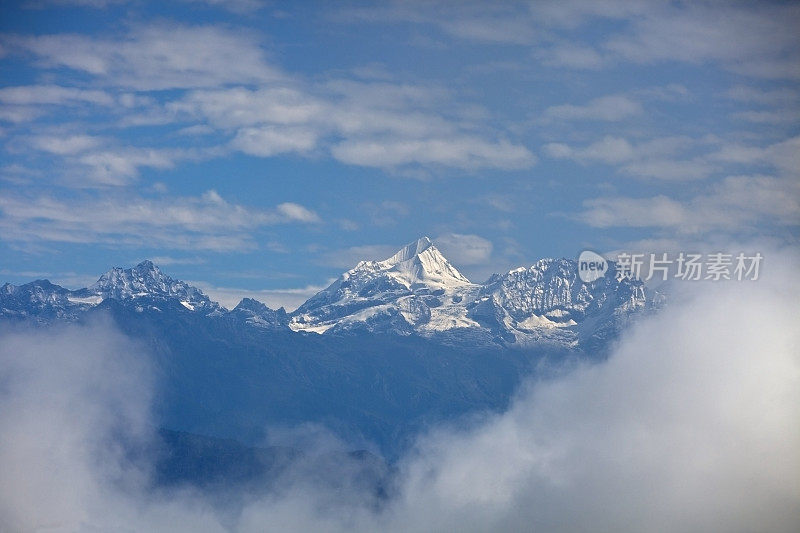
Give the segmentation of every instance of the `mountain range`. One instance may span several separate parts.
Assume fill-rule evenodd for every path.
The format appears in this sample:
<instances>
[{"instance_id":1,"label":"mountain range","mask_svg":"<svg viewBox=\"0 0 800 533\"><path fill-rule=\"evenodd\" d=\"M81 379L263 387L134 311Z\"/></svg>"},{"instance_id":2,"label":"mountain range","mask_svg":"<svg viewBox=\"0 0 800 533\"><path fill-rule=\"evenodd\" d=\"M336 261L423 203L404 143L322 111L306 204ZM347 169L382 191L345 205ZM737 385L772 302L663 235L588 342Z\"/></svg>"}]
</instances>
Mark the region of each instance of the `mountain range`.
<instances>
[{"instance_id":1,"label":"mountain range","mask_svg":"<svg viewBox=\"0 0 800 533\"><path fill-rule=\"evenodd\" d=\"M165 311L170 304L201 316L226 318L257 328L332 335L378 333L404 336L415 335L446 344L478 343L482 345L523 346L546 343L572 348L596 348L614 336L630 317L652 306L644 286L639 280L615 279L612 268L598 280L586 284L578 278L576 261L568 259L542 259L529 266L494 275L483 284L473 283L457 270L426 236L407 245L391 257L381 261L361 261L290 314L283 309L274 310L254 299L245 298L232 310L225 309L197 288L169 276L149 260L130 268L113 268L101 276L93 286L77 290L69 290L42 279L19 286L6 284L0 288L0 317L8 319L31 319L42 322L76 319L109 299L142 312L145 308Z\"/></svg>"},{"instance_id":2,"label":"mountain range","mask_svg":"<svg viewBox=\"0 0 800 533\"><path fill-rule=\"evenodd\" d=\"M424 428L443 420L453 421L472 413L504 410L525 376L547 379L581 361L603 360L608 346L627 323L655 307L642 282L616 278L610 273L588 284L579 279L575 260L543 258L532 265L492 276L484 283L473 283L457 270L427 238L421 238L383 261L362 261L294 311L275 310L249 297L228 311L197 288L169 276L148 260L130 268L112 268L89 287L71 291L42 279L19 286L7 284L0 287L0 338L8 329L74 324L92 334L109 324L134 340L152 362L157 384L154 402L155 417L163 430L237 441L248 447L260 447L271 429L310 424L322 426L346 442L351 449L368 449L390 460L400 456Z\"/></svg>"}]
</instances>

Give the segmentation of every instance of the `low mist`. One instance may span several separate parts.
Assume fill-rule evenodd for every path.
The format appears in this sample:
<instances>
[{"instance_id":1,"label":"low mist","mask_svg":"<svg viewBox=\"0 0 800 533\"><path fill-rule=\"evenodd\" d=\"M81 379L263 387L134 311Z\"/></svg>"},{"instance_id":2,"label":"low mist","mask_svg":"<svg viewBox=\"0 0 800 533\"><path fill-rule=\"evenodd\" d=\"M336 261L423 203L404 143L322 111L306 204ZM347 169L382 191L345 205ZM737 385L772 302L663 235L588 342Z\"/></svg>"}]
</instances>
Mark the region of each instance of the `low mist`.
<instances>
[{"instance_id":1,"label":"low mist","mask_svg":"<svg viewBox=\"0 0 800 533\"><path fill-rule=\"evenodd\" d=\"M800 286L794 268L800 263L795 252L766 253L762 276L757 282L680 283L666 309L627 330L606 362L583 365L559 378L525 383L507 412L465 425L455 421L420 436L414 449L398 462L392 489L383 501L347 477L358 471L357 465L340 464L338 484L306 467L292 468L270 492L221 494L190 488L154 488L152 481L158 422L151 413L156 383L146 350L105 322L32 330L0 331L0 531L546 531L671 531L754 531L793 532L800 529L800 331L797 326Z\"/></svg>"}]
</instances>

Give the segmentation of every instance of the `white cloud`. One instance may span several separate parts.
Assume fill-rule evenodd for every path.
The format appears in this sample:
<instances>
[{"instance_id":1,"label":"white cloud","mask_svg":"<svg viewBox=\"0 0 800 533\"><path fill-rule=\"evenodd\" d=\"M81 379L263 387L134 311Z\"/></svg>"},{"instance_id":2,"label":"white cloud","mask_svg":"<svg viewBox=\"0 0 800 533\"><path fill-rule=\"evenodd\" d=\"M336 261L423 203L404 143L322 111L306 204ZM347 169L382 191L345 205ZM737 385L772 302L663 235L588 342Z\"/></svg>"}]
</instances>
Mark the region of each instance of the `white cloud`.
<instances>
[{"instance_id":1,"label":"white cloud","mask_svg":"<svg viewBox=\"0 0 800 533\"><path fill-rule=\"evenodd\" d=\"M800 112L793 110L786 109L786 110L767 111L761 110L758 111L754 110L738 112L732 115L734 118L757 124L766 124L775 125L800 123Z\"/></svg>"},{"instance_id":2,"label":"white cloud","mask_svg":"<svg viewBox=\"0 0 800 533\"><path fill-rule=\"evenodd\" d=\"M182 1L196 4L201 3L206 4L210 7L225 9L234 13L243 14L250 14L263 8L269 4L264 0L182 0Z\"/></svg>"},{"instance_id":3,"label":"white cloud","mask_svg":"<svg viewBox=\"0 0 800 533\"><path fill-rule=\"evenodd\" d=\"M671 181L699 180L723 171L741 173L742 166L750 168L767 166L773 169L780 175L788 177L797 176L797 170L800 166L800 137L794 137L764 146L728 142L715 138L703 138L697 139L681 136L664 137L633 143L622 137L606 136L601 139L583 147L560 143L548 143L541 148L547 156L557 159L570 159L583 164L598 162L617 166L620 173L639 178L650 178ZM704 150L698 154L699 149Z\"/></svg>"},{"instance_id":4,"label":"white cloud","mask_svg":"<svg viewBox=\"0 0 800 533\"><path fill-rule=\"evenodd\" d=\"M441 253L457 266L462 265L471 265L484 264L489 261L493 250L493 246L492 242L477 235L465 234L448 233L439 236L434 239L434 244L443 252Z\"/></svg>"},{"instance_id":5,"label":"white cloud","mask_svg":"<svg viewBox=\"0 0 800 533\"><path fill-rule=\"evenodd\" d=\"M758 225L773 224L785 226L800 226L800 184L798 180L757 175L753 176L730 176L712 186L710 190L682 202L662 195L652 197L636 198L619 196L590 199L584 202L585 209L578 217L589 225L602 228L615 227L647 227L678 231L682 233L707 233L722 229L740 233L746 230L757 231Z\"/></svg>"},{"instance_id":6,"label":"white cloud","mask_svg":"<svg viewBox=\"0 0 800 533\"><path fill-rule=\"evenodd\" d=\"M619 121L636 116L641 115L644 111L640 103L624 95L609 95L593 99L584 105L566 104L548 107L544 112L545 118L561 120L582 120Z\"/></svg>"},{"instance_id":7,"label":"white cloud","mask_svg":"<svg viewBox=\"0 0 800 533\"><path fill-rule=\"evenodd\" d=\"M787 313L800 292L788 258L772 254L774 273L786 269L761 286L704 287L697 296L677 300L664 313L638 326L624 338L607 363L583 368L553 382L536 384L504 414L463 433L445 431L425 442L407 470L406 493L399 515L410 530L523 530L533 524L546 531L606 530L611 531L745 531L756 528L790 532L799 524L800 488L786 472L800 469L800 457L795 453L800 443L800 361L794 346L800 339Z\"/></svg>"},{"instance_id":8,"label":"white cloud","mask_svg":"<svg viewBox=\"0 0 800 533\"><path fill-rule=\"evenodd\" d=\"M254 37L246 32L236 32L212 26L187 26L171 24L136 26L121 38L100 40L77 34L60 34L6 37L5 42L11 48L34 54L43 68L65 67L92 75L103 84L137 90L156 90L178 88L213 87L233 83L261 83L278 79L282 76L269 64Z\"/></svg>"},{"instance_id":9,"label":"white cloud","mask_svg":"<svg viewBox=\"0 0 800 533\"><path fill-rule=\"evenodd\" d=\"M764 105L780 105L796 103L800 98L800 94L795 90L786 88L774 89L763 89L758 87L743 85L737 85L732 87L726 92L726 96L733 100L745 102L751 102Z\"/></svg>"},{"instance_id":10,"label":"white cloud","mask_svg":"<svg viewBox=\"0 0 800 533\"><path fill-rule=\"evenodd\" d=\"M679 61L697 64L716 61L733 71L757 77L776 78L797 78L800 74L797 58L799 40L795 29L800 19L800 11L795 5L778 3L749 6L745 4L722 6L709 3L657 10L631 20L630 31L613 36L605 44L606 48L624 59L638 62Z\"/></svg>"},{"instance_id":11,"label":"white cloud","mask_svg":"<svg viewBox=\"0 0 800 533\"><path fill-rule=\"evenodd\" d=\"M0 197L0 225L3 240L11 242L37 240L57 242L94 243L115 246L135 246L145 244L173 249L229 251L246 249L255 247L253 232L260 227L279 224L319 222L319 218L314 212L298 204L284 203L271 210L254 209L227 202L216 191L209 191L200 197L166 197L154 199L128 195L86 195L72 199L58 199L48 196L23 197L11 195Z\"/></svg>"},{"instance_id":12,"label":"white cloud","mask_svg":"<svg viewBox=\"0 0 800 533\"><path fill-rule=\"evenodd\" d=\"M153 256L148 259L158 266L179 265L194 265L206 263L206 260L198 257L183 257L161 256ZM130 263L138 263L143 259L131 260Z\"/></svg>"},{"instance_id":13,"label":"white cloud","mask_svg":"<svg viewBox=\"0 0 800 533\"><path fill-rule=\"evenodd\" d=\"M40 109L29 106L0 106L0 120L15 124L27 122L31 121L41 116L45 112Z\"/></svg>"},{"instance_id":14,"label":"white cloud","mask_svg":"<svg viewBox=\"0 0 800 533\"><path fill-rule=\"evenodd\" d=\"M193 91L181 100L171 103L168 107L176 112L190 113L205 118L212 124L222 128L235 128L265 124L288 125L302 125L318 119L326 110L324 103L298 89L278 85L274 87L265 87L255 90L239 87L230 89Z\"/></svg>"},{"instance_id":15,"label":"white cloud","mask_svg":"<svg viewBox=\"0 0 800 533\"><path fill-rule=\"evenodd\" d=\"M381 227L388 226L394 226L398 224L400 219L404 218L410 214L410 209L407 204L394 200L385 200L377 204L369 202L361 206L363 210L369 217L371 224Z\"/></svg>"},{"instance_id":16,"label":"white cloud","mask_svg":"<svg viewBox=\"0 0 800 533\"><path fill-rule=\"evenodd\" d=\"M88 7L102 9L115 5L122 4L130 2L130 0L30 0L26 3L26 7L37 9L43 8L49 5Z\"/></svg>"},{"instance_id":17,"label":"white cloud","mask_svg":"<svg viewBox=\"0 0 800 533\"><path fill-rule=\"evenodd\" d=\"M188 148L154 148L130 146L114 146L114 139L77 134L42 134L17 139L13 146L18 152L30 148L51 154L61 158L52 160L62 172L53 176L60 185L75 187L105 187L109 186L124 187L136 182L143 168L165 170L174 168L180 161L199 161L220 156L230 151L228 147Z\"/></svg>"},{"instance_id":18,"label":"white cloud","mask_svg":"<svg viewBox=\"0 0 800 533\"><path fill-rule=\"evenodd\" d=\"M509 140L509 132L498 131L486 109L460 102L457 95L443 86L381 81L360 81L335 77L315 83L283 74L270 64L255 34L220 27L179 25L163 22L149 25L135 25L119 38L66 34L30 36L8 35L2 39L10 50L35 57L35 65L44 70L65 67L88 75L96 86L128 90L114 99L104 91L52 86L6 88L0 97L11 103L0 111L0 117L15 123L33 120L48 111L40 107L45 101L56 105L73 102L109 105L116 101L119 127L186 123L212 132L230 139L224 146L261 158L293 153L312 158L323 152L346 164L422 172L418 167L454 168L470 171L491 168L514 170L535 165L536 158L523 144ZM167 149L153 150L122 148L104 153L87 155L82 162L92 167L91 175L102 184L121 184L137 175L139 167L170 168L176 157L167 157ZM162 97L140 93L167 89L186 90ZM219 146L215 155L229 154Z\"/></svg>"},{"instance_id":19,"label":"white cloud","mask_svg":"<svg viewBox=\"0 0 800 533\"><path fill-rule=\"evenodd\" d=\"M574 44L562 44L546 49L542 49L536 52L536 56L541 60L544 65L550 66L592 70L598 70L605 66L606 62L602 55L593 48Z\"/></svg>"},{"instance_id":20,"label":"white cloud","mask_svg":"<svg viewBox=\"0 0 800 533\"><path fill-rule=\"evenodd\" d=\"M764 217L774 219L778 224L800 225L800 183L793 179L784 179L767 176L757 175L755 176L730 176L712 189L711 193L703 196L698 201L698 208L716 211L721 217L726 211L730 219L748 222Z\"/></svg>"},{"instance_id":21,"label":"white cloud","mask_svg":"<svg viewBox=\"0 0 800 533\"><path fill-rule=\"evenodd\" d=\"M425 4L380 6L347 10L337 18L342 21L363 20L432 24L451 37L475 42L529 46L536 57L551 65L572 68L597 68L603 64L615 66L622 62L651 63L672 61L693 64L715 63L735 72L763 78L796 78L800 75L797 28L800 18L800 11L795 4L775 2L754 4L742 3L701 2L689 4L654 3L647 1L613 1L599 2L577 0L573 1L544 1L527 4L504 3L488 7L484 4L459 2L456 6L440 2L430 2ZM580 32L591 23L614 25L608 31L584 45L563 45L584 37Z\"/></svg>"},{"instance_id":22,"label":"white cloud","mask_svg":"<svg viewBox=\"0 0 800 533\"><path fill-rule=\"evenodd\" d=\"M0 488L0 529L12 531L32 531L56 528L74 531L131 529L135 531L173 529L177 523L191 531L224 531L208 508L196 507L193 514L191 495L178 506L161 498L150 499L144 496L150 465L134 462L120 443L142 450L153 444L151 406L154 392L152 374L144 348L103 322L89 325L30 332L5 332L0 347L0 379L4 384L0 395L4 408L0 414L0 429L4 436L0 444L0 464L4 473ZM141 498L141 507L130 498Z\"/></svg>"},{"instance_id":23,"label":"white cloud","mask_svg":"<svg viewBox=\"0 0 800 533\"><path fill-rule=\"evenodd\" d=\"M421 25L432 24L437 26L448 35L459 38L489 44L501 44L526 45L538 41L537 28L527 17L529 9L526 5L513 3L491 4L468 2L461 2L457 6L444 2L430 2L415 4L393 2L370 6L337 10L334 19L339 21L350 22L354 20L374 22L409 22Z\"/></svg>"},{"instance_id":24,"label":"white cloud","mask_svg":"<svg viewBox=\"0 0 800 533\"><path fill-rule=\"evenodd\" d=\"M249 154L264 157L293 152L302 154L325 148L335 159L348 164L394 169L413 165L450 167L470 170L486 168L515 169L533 166L536 157L523 145L506 140L493 138L480 131L479 126L461 116L465 111L448 102L448 92L441 89L400 83L369 82L335 79L316 87L286 86L265 87L257 90L241 88L195 91L168 106L171 112L205 120L222 129L237 131L230 146Z\"/></svg>"},{"instance_id":25,"label":"white cloud","mask_svg":"<svg viewBox=\"0 0 800 533\"><path fill-rule=\"evenodd\" d=\"M23 123L31 121L56 110L68 106L72 107L90 105L109 107L115 103L113 97L104 91L84 89L54 85L30 85L28 86L13 86L0 88L0 120L16 123Z\"/></svg>"},{"instance_id":26,"label":"white cloud","mask_svg":"<svg viewBox=\"0 0 800 533\"><path fill-rule=\"evenodd\" d=\"M304 153L314 148L317 142L317 136L314 131L303 128L293 128L268 126L255 128L246 128L239 130L235 137L231 142L231 146L247 154L263 157L268 157L283 153L294 152Z\"/></svg>"},{"instance_id":27,"label":"white cloud","mask_svg":"<svg viewBox=\"0 0 800 533\"><path fill-rule=\"evenodd\" d=\"M692 94L688 88L684 85L679 83L669 83L663 86L657 86L634 90L632 94L640 95L654 100L667 102L682 101L686 101Z\"/></svg>"},{"instance_id":28,"label":"white cloud","mask_svg":"<svg viewBox=\"0 0 800 533\"><path fill-rule=\"evenodd\" d=\"M369 81L362 81L340 78L327 81L323 86L327 92L336 95L351 105L357 105L372 108L378 108L398 110L405 110L411 105L418 108L434 109L443 105L454 96L454 92L444 87L405 82L397 82L375 80Z\"/></svg>"},{"instance_id":29,"label":"white cloud","mask_svg":"<svg viewBox=\"0 0 800 533\"><path fill-rule=\"evenodd\" d=\"M29 139L30 145L36 149L58 155L72 155L99 147L103 143L103 139L98 137L86 135L39 135Z\"/></svg>"},{"instance_id":30,"label":"white cloud","mask_svg":"<svg viewBox=\"0 0 800 533\"><path fill-rule=\"evenodd\" d=\"M719 164L708 156L688 157L681 154L705 143L685 137L667 137L657 138L633 144L623 137L606 136L584 147L575 147L562 143L549 143L543 146L543 151L550 157L557 159L570 159L586 164L597 162L618 166L620 172L636 178L649 178L676 181L685 181L705 178L718 170Z\"/></svg>"},{"instance_id":31,"label":"white cloud","mask_svg":"<svg viewBox=\"0 0 800 533\"><path fill-rule=\"evenodd\" d=\"M635 156L634 148L629 141L623 138L610 136L607 136L602 139L593 143L582 149L575 148L563 143L548 143L542 148L549 157L560 159L593 160L611 164L632 160Z\"/></svg>"},{"instance_id":32,"label":"white cloud","mask_svg":"<svg viewBox=\"0 0 800 533\"><path fill-rule=\"evenodd\" d=\"M583 147L576 147L561 143L549 143L543 147L548 156L556 158L568 158L580 161L598 161L610 164L619 163L637 160L643 161L668 157L673 158L682 151L703 144L703 140L680 136L657 137L644 141L633 143L622 137L607 135L601 139Z\"/></svg>"},{"instance_id":33,"label":"white cloud","mask_svg":"<svg viewBox=\"0 0 800 533\"><path fill-rule=\"evenodd\" d=\"M323 254L320 262L326 266L347 269L353 268L359 261L366 260L384 260L394 255L403 245L393 245L377 244L375 245L364 245L356 246L330 251Z\"/></svg>"},{"instance_id":34,"label":"white cloud","mask_svg":"<svg viewBox=\"0 0 800 533\"><path fill-rule=\"evenodd\" d=\"M494 142L475 137L449 137L447 138L376 140L372 139L345 141L334 146L331 151L335 158L345 163L363 166L382 167L397 167L410 164L437 165L468 169L497 168L510 170L531 167L536 161L535 157L526 147L505 141Z\"/></svg>"},{"instance_id":35,"label":"white cloud","mask_svg":"<svg viewBox=\"0 0 800 533\"><path fill-rule=\"evenodd\" d=\"M210 126L203 124L197 124L192 126L188 126L184 128L181 128L178 132L179 135L194 136L200 136L214 134L215 130Z\"/></svg>"},{"instance_id":36,"label":"white cloud","mask_svg":"<svg viewBox=\"0 0 800 533\"><path fill-rule=\"evenodd\" d=\"M287 202L278 205L275 210L289 221L294 221L308 223L313 223L320 222L319 216L314 212L301 205L295 203Z\"/></svg>"},{"instance_id":37,"label":"white cloud","mask_svg":"<svg viewBox=\"0 0 800 533\"><path fill-rule=\"evenodd\" d=\"M172 150L149 149L139 148L127 148L120 150L107 150L87 153L78 158L79 163L89 168L89 182L104 185L124 185L129 183L138 176L140 168L145 167L160 169L172 169L179 152Z\"/></svg>"},{"instance_id":38,"label":"white cloud","mask_svg":"<svg viewBox=\"0 0 800 533\"><path fill-rule=\"evenodd\" d=\"M580 0L558 1L549 0L535 3L529 6L531 16L543 22L546 27L562 29L575 29L585 24L590 20L595 18L606 19L616 19L635 18L653 9L652 2L632 0L610 0L600 3L589 0Z\"/></svg>"},{"instance_id":39,"label":"white cloud","mask_svg":"<svg viewBox=\"0 0 800 533\"><path fill-rule=\"evenodd\" d=\"M797 177L800 167L800 136L796 136L764 147L729 143L722 145L718 152L711 154L711 158L725 162L749 165L762 164L768 165L784 175Z\"/></svg>"},{"instance_id":40,"label":"white cloud","mask_svg":"<svg viewBox=\"0 0 800 533\"><path fill-rule=\"evenodd\" d=\"M105 106L113 105L114 101L113 97L104 91L84 89L54 85L30 85L28 86L14 86L0 88L0 102L9 105L57 105L61 106L87 103Z\"/></svg>"},{"instance_id":41,"label":"white cloud","mask_svg":"<svg viewBox=\"0 0 800 533\"><path fill-rule=\"evenodd\" d=\"M711 163L700 158L695 159L679 161L667 159L657 159L637 161L622 166L620 170L625 173L637 178L650 178L675 181L684 181L702 179L707 177L718 170L718 166Z\"/></svg>"},{"instance_id":42,"label":"white cloud","mask_svg":"<svg viewBox=\"0 0 800 533\"><path fill-rule=\"evenodd\" d=\"M690 218L690 212L681 203L664 196L658 196L649 198L634 198L620 197L598 198L585 201L584 205L587 209L581 214L581 219L592 226L605 228L610 227L676 227L686 223Z\"/></svg>"},{"instance_id":43,"label":"white cloud","mask_svg":"<svg viewBox=\"0 0 800 533\"><path fill-rule=\"evenodd\" d=\"M734 112L732 116L737 119L759 124L782 125L787 125L800 122L800 113L797 109L797 105L800 100L800 94L795 90L788 88L767 89L745 85L737 85L730 88L725 94L729 99L739 102L761 106L761 108Z\"/></svg>"},{"instance_id":44,"label":"white cloud","mask_svg":"<svg viewBox=\"0 0 800 533\"><path fill-rule=\"evenodd\" d=\"M4 407L0 414L0 472L0 528L26 531L56 524L66 530L201 531L262 531L266 525L280 524L282 531L523 531L535 526L551 532L596 530L621 532L660 531L795 532L800 521L800 490L792 473L800 471L800 359L797 351L800 335L793 321L800 288L796 274L797 254L763 249L766 265L758 282L684 285L665 310L632 326L606 361L580 365L559 377L528 383L503 414L487 414L462 424L433 428L400 463L394 492L377 507L373 496L352 488L345 479L333 490L308 477L296 477L265 497L249 493L239 506L219 508L195 491L148 491L145 463L135 463L115 444L120 434L127 443L150 443L152 380L142 348L104 324L5 334L0 349L0 398Z\"/></svg>"}]
</instances>

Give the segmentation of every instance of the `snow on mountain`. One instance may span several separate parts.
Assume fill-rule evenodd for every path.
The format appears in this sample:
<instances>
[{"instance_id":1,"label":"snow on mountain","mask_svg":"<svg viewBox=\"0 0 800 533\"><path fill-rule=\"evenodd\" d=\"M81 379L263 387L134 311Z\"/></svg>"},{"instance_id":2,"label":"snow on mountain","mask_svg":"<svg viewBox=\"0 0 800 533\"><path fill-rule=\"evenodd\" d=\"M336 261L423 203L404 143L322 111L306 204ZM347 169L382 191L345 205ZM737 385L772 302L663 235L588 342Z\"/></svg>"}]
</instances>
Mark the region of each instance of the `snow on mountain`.
<instances>
[{"instance_id":1,"label":"snow on mountain","mask_svg":"<svg viewBox=\"0 0 800 533\"><path fill-rule=\"evenodd\" d=\"M481 339L494 342L527 344L545 341L574 346L586 340L601 340L616 331L630 313L644 308L646 301L643 285L637 281L619 281L610 275L587 284L578 278L576 262L566 259L543 259L528 268L520 268L501 275L496 273L484 286L472 283L447 261L426 236L406 246L384 261L362 261L295 311L289 325L293 330L314 332L383 331L449 339Z\"/></svg>"},{"instance_id":2,"label":"snow on mountain","mask_svg":"<svg viewBox=\"0 0 800 533\"><path fill-rule=\"evenodd\" d=\"M110 299L133 305L138 309L157 308L160 303L169 302L182 306L185 310L217 315L223 312L219 304L209 299L201 290L182 281L172 279L150 261L143 261L134 267L125 269L115 267L104 274L91 287L75 290L69 290L44 280L40 280L19 286L7 284L0 288L0 316L11 318L25 318L32 317L39 321L64 320L76 320L81 313Z\"/></svg>"},{"instance_id":3,"label":"snow on mountain","mask_svg":"<svg viewBox=\"0 0 800 533\"><path fill-rule=\"evenodd\" d=\"M375 262L362 262L355 268L374 269L386 272L397 279L405 281L410 286L417 284L423 284L430 287L436 286L444 288L462 286L471 282L449 263L428 237L424 237L407 245L391 257L383 261Z\"/></svg>"},{"instance_id":4,"label":"snow on mountain","mask_svg":"<svg viewBox=\"0 0 800 533\"><path fill-rule=\"evenodd\" d=\"M9 318L20 319L35 317L39 320L74 319L79 313L92 305L78 297L74 297L74 292L54 284L46 280L38 280L18 286L7 283L0 288L0 316Z\"/></svg>"},{"instance_id":5,"label":"snow on mountain","mask_svg":"<svg viewBox=\"0 0 800 533\"><path fill-rule=\"evenodd\" d=\"M150 261L144 261L131 268L112 268L89 288L72 291L41 280L17 287L9 284L0 287L0 316L8 318L34 318L39 321L74 320L82 313L110 299L141 312L146 309L196 313L211 317L220 317L263 329L285 329L322 334L387 333L398 335L419 335L450 344L488 344L525 345L546 342L568 347L600 345L612 338L635 313L658 303L648 298L640 281L615 279L613 264L604 277L588 283L579 280L576 262L568 259L542 259L529 266L494 275L483 285L472 283L451 264L426 236L409 244L387 259L379 261L362 261L289 315L282 309L274 310L255 300L246 297L232 311L226 311L197 288L167 275Z\"/></svg>"},{"instance_id":6,"label":"snow on mountain","mask_svg":"<svg viewBox=\"0 0 800 533\"><path fill-rule=\"evenodd\" d=\"M453 327L473 325L467 318L462 302L481 287L472 283L448 261L426 236L405 246L390 258L380 261L361 261L352 269L346 272L327 288L311 298L293 313L290 328L296 331L324 332L348 330L387 331L403 334L429 329L449 329Z\"/></svg>"},{"instance_id":7,"label":"snow on mountain","mask_svg":"<svg viewBox=\"0 0 800 533\"><path fill-rule=\"evenodd\" d=\"M93 286L87 289L88 295L97 295L104 299L111 298L118 300L128 300L145 297L153 299L171 299L179 301L185 308L192 311L199 310L206 312L211 312L219 310L219 304L210 300L201 290L182 281L173 279L164 273L149 260L145 260L134 267L126 269L116 267L103 274Z\"/></svg>"},{"instance_id":8,"label":"snow on mountain","mask_svg":"<svg viewBox=\"0 0 800 533\"><path fill-rule=\"evenodd\" d=\"M505 274L492 276L481 289L476 300L468 305L468 315L485 327L514 335L515 340L520 343L533 342L547 339L574 344L603 330L607 334L624 323L628 315L644 308L647 302L643 284L638 281L618 280L612 275L607 275L589 283L584 282L579 278L575 261L564 259L541 259L528 268L517 268Z\"/></svg>"}]
</instances>

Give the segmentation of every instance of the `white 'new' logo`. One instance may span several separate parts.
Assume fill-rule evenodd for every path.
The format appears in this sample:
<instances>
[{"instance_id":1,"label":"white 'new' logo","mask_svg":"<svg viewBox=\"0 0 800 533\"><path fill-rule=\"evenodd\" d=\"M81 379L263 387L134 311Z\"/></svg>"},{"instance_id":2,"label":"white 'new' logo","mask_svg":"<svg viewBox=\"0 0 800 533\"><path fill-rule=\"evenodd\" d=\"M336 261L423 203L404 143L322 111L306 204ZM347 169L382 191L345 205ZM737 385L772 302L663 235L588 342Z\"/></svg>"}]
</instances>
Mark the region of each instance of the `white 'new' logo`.
<instances>
[{"instance_id":1,"label":"white 'new' logo","mask_svg":"<svg viewBox=\"0 0 800 533\"><path fill-rule=\"evenodd\" d=\"M608 267L607 259L592 251L586 250L580 253L578 260L578 273L581 280L587 283L594 281L604 276Z\"/></svg>"}]
</instances>

